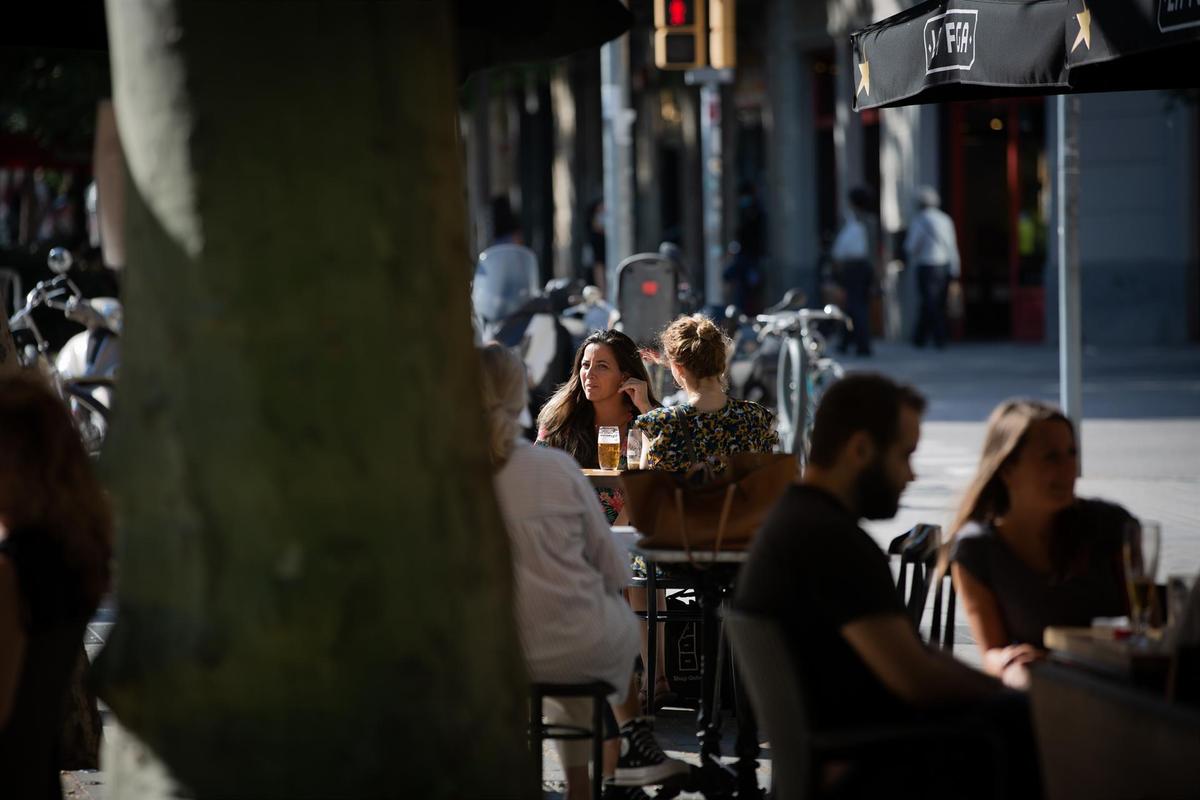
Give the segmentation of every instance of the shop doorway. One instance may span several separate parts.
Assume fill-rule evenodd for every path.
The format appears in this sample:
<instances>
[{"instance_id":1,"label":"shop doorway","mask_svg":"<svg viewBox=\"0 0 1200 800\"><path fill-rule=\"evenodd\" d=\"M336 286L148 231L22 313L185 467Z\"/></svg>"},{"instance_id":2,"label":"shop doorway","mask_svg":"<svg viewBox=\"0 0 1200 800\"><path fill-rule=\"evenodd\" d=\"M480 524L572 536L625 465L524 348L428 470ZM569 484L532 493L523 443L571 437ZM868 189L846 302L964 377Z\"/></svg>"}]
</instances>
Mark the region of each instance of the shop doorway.
<instances>
[{"instance_id":1,"label":"shop doorway","mask_svg":"<svg viewBox=\"0 0 1200 800\"><path fill-rule=\"evenodd\" d=\"M1045 143L1045 100L1036 98L949 104L944 119L949 196L946 209L956 221L962 265L965 311L957 334L968 339L1007 339L1036 342L1045 338L1045 273L1049 204L1052 198Z\"/></svg>"}]
</instances>

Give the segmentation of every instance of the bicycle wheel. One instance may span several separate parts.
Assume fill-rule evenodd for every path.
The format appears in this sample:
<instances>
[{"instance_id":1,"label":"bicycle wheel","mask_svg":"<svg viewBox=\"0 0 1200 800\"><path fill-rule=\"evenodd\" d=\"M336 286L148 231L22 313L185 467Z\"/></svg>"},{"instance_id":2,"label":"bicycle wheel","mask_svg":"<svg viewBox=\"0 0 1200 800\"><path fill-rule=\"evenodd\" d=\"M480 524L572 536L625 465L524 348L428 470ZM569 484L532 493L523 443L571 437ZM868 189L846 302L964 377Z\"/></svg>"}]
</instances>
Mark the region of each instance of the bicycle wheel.
<instances>
[{"instance_id":1,"label":"bicycle wheel","mask_svg":"<svg viewBox=\"0 0 1200 800\"><path fill-rule=\"evenodd\" d=\"M799 338L789 336L780 346L777 374L777 414L779 438L785 453L796 453L797 433L801 430L802 414L805 407L805 382L803 378L806 366L806 359L803 346Z\"/></svg>"},{"instance_id":2,"label":"bicycle wheel","mask_svg":"<svg viewBox=\"0 0 1200 800\"><path fill-rule=\"evenodd\" d=\"M802 464L807 461L816 410L825 392L844 375L844 369L839 363L830 358L823 357L816 360L807 374L805 381L806 387L804 413L797 451Z\"/></svg>"}]
</instances>

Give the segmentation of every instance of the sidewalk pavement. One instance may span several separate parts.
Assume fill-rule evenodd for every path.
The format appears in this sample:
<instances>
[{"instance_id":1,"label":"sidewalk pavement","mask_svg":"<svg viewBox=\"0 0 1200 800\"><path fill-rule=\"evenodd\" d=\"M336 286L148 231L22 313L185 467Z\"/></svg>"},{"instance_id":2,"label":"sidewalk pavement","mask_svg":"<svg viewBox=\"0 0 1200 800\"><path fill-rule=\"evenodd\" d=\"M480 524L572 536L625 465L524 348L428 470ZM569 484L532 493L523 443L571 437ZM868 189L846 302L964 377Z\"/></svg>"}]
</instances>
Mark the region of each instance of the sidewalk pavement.
<instances>
[{"instance_id":1,"label":"sidewalk pavement","mask_svg":"<svg viewBox=\"0 0 1200 800\"><path fill-rule=\"evenodd\" d=\"M1083 363L1082 477L1077 488L1079 495L1100 497L1122 504L1137 516L1162 521L1164 538L1159 577L1175 573L1195 573L1200 567L1200 347L1172 348L1085 348ZM847 370L875 370L916 386L930 401L914 463L918 477L903 496L901 510L894 520L867 523L868 530L882 546L918 522L946 524L977 463L984 434L984 421L994 406L1008 397L1023 396L1058 402L1058 351L1046 345L982 344L953 345L944 350L919 350L905 344L878 342L873 358L846 358ZM661 715L655 728L669 755L697 763L693 713L676 710ZM104 800L103 773L64 773L64 794L75 800ZM960 607L957 614L955 655L977 665L979 658ZM546 743L544 786L551 791L562 791L562 775L553 746ZM769 752L764 751L759 772L760 786L769 785ZM724 752L732 750L733 721L725 720ZM91 633L98 641L107 633L108 619L93 624Z\"/></svg>"}]
</instances>

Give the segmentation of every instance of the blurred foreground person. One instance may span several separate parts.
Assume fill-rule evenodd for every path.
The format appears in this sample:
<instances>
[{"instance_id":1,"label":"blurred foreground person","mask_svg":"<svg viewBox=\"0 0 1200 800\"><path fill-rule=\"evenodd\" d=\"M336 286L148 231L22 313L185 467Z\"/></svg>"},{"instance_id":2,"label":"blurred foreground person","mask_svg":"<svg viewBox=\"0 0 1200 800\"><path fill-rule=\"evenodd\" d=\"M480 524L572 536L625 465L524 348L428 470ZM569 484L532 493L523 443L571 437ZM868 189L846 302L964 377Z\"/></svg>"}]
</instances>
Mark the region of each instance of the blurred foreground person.
<instances>
[{"instance_id":1,"label":"blurred foreground person","mask_svg":"<svg viewBox=\"0 0 1200 800\"><path fill-rule=\"evenodd\" d=\"M666 758L653 736L649 719L641 716L632 674L639 641L638 622L621 594L630 581L628 558L612 536L592 488L574 459L557 449L532 446L521 438L518 418L527 401L524 367L514 354L494 342L481 349L484 404L489 426L489 445L499 506L511 541L515 591L515 613L522 647L532 679L541 682L605 681L615 688L608 717L619 724L619 759L615 740L608 744L606 761L616 760L613 782L616 787L635 787L657 783L688 770L684 763ZM570 798L589 797L587 741L559 742ZM547 715L555 722L590 727L591 704L588 699L547 699ZM624 796L642 797L639 789Z\"/></svg>"},{"instance_id":2,"label":"blurred foreground person","mask_svg":"<svg viewBox=\"0 0 1200 800\"><path fill-rule=\"evenodd\" d=\"M802 481L790 488L758 534L739 580L735 605L745 613L777 620L802 670L812 727L819 731L936 720L965 735L938 739L899 740L876 754L828 764L821 778L823 788L840 796L991 797L998 781L1005 796L1025 798L1040 796L1040 781L1026 697L923 643L898 596L885 553L859 525L859 519L890 519L897 512L901 494L914 476L910 461L918 443L925 400L915 391L879 375L860 373L847 376L825 392L816 413L809 462ZM982 752L980 740L966 734L983 729L992 733L1006 744L1002 751Z\"/></svg>"},{"instance_id":3,"label":"blurred foreground person","mask_svg":"<svg viewBox=\"0 0 1200 800\"><path fill-rule=\"evenodd\" d=\"M1134 519L1121 507L1096 500L1076 498L1074 488L1078 470L1078 452L1074 427L1061 411L1043 402L1011 399L996 407L989 419L980 464L951 527L950 561L953 578L987 671L1017 689L1029 686L1028 663L1044 655L1042 636L1047 625L1089 626L1093 618L1125 615L1128 606L1121 558L1124 527Z\"/></svg>"},{"instance_id":4,"label":"blurred foreground person","mask_svg":"<svg viewBox=\"0 0 1200 800\"><path fill-rule=\"evenodd\" d=\"M37 800L62 798L59 774L64 705L87 625L109 584L112 531L109 507L65 406L43 383L26 377L0 379L0 797Z\"/></svg>"}]
</instances>

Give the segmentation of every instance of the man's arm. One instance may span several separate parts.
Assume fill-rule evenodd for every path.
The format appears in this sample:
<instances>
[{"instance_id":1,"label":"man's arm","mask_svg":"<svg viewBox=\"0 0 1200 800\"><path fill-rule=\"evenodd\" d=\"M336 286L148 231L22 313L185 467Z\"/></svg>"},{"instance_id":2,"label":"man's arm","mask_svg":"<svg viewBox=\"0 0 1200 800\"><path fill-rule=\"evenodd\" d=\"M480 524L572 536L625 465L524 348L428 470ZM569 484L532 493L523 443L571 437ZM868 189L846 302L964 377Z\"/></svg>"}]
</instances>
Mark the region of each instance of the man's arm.
<instances>
[{"instance_id":1,"label":"man's arm","mask_svg":"<svg viewBox=\"0 0 1200 800\"><path fill-rule=\"evenodd\" d=\"M981 698L999 691L1001 687L997 681L962 664L951 657L931 651L920 641L907 618L897 612L866 617L844 625L839 631L872 672L889 691L912 706L926 708L952 704L956 702Z\"/></svg>"}]
</instances>

